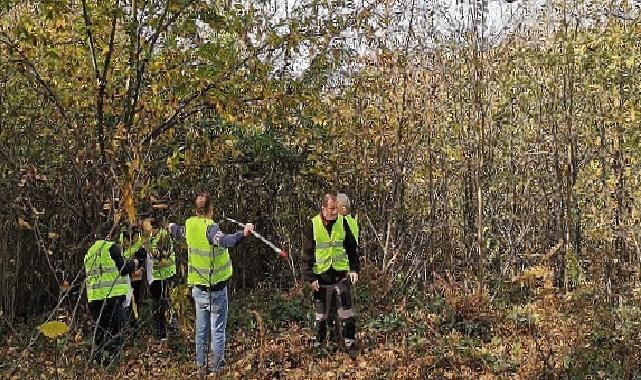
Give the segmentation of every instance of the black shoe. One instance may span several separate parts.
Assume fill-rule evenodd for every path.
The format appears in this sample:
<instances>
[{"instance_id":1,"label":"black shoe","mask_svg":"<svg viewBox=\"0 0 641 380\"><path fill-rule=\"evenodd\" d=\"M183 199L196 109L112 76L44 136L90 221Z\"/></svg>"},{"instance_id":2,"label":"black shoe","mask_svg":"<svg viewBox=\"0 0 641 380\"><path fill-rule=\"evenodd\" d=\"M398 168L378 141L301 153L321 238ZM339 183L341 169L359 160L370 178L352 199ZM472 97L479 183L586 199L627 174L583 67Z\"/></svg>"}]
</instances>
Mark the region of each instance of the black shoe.
<instances>
[{"instance_id":1,"label":"black shoe","mask_svg":"<svg viewBox=\"0 0 641 380\"><path fill-rule=\"evenodd\" d=\"M321 344L317 342L315 342L313 348L313 356L318 359L324 358L330 355L325 344Z\"/></svg>"},{"instance_id":2,"label":"black shoe","mask_svg":"<svg viewBox=\"0 0 641 380\"><path fill-rule=\"evenodd\" d=\"M166 332L162 333L160 332L156 332L154 335L155 339L159 341L166 341L167 339L167 334Z\"/></svg>"},{"instance_id":3,"label":"black shoe","mask_svg":"<svg viewBox=\"0 0 641 380\"><path fill-rule=\"evenodd\" d=\"M352 344L346 347L346 352L352 359L356 359L360 351L356 343L352 343Z\"/></svg>"}]
</instances>

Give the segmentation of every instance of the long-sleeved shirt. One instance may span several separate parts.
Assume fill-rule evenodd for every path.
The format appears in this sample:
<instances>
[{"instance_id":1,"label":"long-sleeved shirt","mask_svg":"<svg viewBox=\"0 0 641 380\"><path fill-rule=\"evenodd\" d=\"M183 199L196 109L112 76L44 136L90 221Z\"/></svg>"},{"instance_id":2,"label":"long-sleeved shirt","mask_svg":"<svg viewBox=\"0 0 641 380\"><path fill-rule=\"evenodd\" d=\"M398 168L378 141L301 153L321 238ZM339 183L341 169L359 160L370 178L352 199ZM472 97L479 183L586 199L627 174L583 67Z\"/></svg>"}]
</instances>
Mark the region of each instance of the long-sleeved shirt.
<instances>
[{"instance_id":1,"label":"long-sleeved shirt","mask_svg":"<svg viewBox=\"0 0 641 380\"><path fill-rule=\"evenodd\" d=\"M313 224L310 220L304 231L302 262L302 273L304 278L310 282L317 280L323 285L334 284L339 280L347 276L348 271L337 271L332 268L321 274L317 274L313 273L313 269L315 262L315 244L313 230ZM358 250L358 246L346 220L342 219L346 235L343 245L349 260L349 265L350 271L358 273L360 266ZM330 236L335 220L329 221L323 220L323 223Z\"/></svg>"},{"instance_id":2,"label":"long-sleeved shirt","mask_svg":"<svg viewBox=\"0 0 641 380\"><path fill-rule=\"evenodd\" d=\"M230 234L225 234L222 232L217 224L212 224L207 228L206 235L210 244L218 246L222 248L229 248L233 247L241 241L244 237L244 232L243 230ZM186 233L185 226L173 225L170 231L176 239L185 239Z\"/></svg>"},{"instance_id":3,"label":"long-sleeved shirt","mask_svg":"<svg viewBox=\"0 0 641 380\"><path fill-rule=\"evenodd\" d=\"M244 231L241 230L231 234L225 234L222 232L217 224L213 224L208 227L206 233L207 238L210 244L223 248L231 248L238 244L244 237ZM184 240L186 235L186 227L174 224L170 229L171 234L177 239ZM219 291L225 288L227 284L227 280L215 284L211 289L213 291Z\"/></svg>"}]
</instances>

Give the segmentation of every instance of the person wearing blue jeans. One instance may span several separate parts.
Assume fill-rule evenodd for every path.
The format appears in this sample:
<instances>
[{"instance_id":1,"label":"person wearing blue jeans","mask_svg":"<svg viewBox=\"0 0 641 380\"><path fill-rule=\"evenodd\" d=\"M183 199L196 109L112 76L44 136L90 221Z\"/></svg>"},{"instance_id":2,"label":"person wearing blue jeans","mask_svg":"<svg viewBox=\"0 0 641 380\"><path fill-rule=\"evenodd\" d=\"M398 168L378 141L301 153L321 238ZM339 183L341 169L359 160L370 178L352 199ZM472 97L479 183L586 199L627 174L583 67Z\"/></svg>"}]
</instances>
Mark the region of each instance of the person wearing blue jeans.
<instances>
[{"instance_id":1,"label":"person wearing blue jeans","mask_svg":"<svg viewBox=\"0 0 641 380\"><path fill-rule=\"evenodd\" d=\"M204 291L200 288L196 286L192 288L192 295L195 301L196 315L196 361L199 366L205 366L206 362L212 364L212 370L218 372L224 367L224 352L226 336L225 332L226 328L228 311L228 296L226 287L218 291ZM206 358L207 343L211 336L211 343L208 357Z\"/></svg>"},{"instance_id":2,"label":"person wearing blue jeans","mask_svg":"<svg viewBox=\"0 0 641 380\"><path fill-rule=\"evenodd\" d=\"M245 237L250 235L254 228L251 223L247 223L244 229L231 234L224 234L213 220L213 208L208 194L202 193L197 196L195 202L196 216L187 219L184 226L180 226L173 223L168 224L169 230L176 239L186 239L188 250L188 269L187 282L192 288L192 295L195 301L196 315L195 341L196 345L196 363L204 372L220 373L224 366L224 359L225 337L228 312L228 302L227 283L233 272L232 264L230 258L228 248L235 246Z\"/></svg>"}]
</instances>

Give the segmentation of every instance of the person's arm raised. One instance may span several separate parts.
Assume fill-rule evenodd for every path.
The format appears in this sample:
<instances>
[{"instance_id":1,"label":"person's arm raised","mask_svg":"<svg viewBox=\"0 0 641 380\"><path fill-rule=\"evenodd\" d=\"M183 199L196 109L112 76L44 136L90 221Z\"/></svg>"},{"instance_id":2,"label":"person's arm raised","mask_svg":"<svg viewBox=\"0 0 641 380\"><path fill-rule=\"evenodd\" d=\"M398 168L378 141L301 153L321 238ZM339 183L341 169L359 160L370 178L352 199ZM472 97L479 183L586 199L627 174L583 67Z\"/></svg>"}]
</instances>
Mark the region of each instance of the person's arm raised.
<instances>
[{"instance_id":1,"label":"person's arm raised","mask_svg":"<svg viewBox=\"0 0 641 380\"><path fill-rule=\"evenodd\" d=\"M229 248L233 247L239 243L243 238L250 235L253 230L253 226L251 223L247 223L244 229L231 234L226 234L222 232L217 224L214 224L208 227L207 231L207 235L208 241L212 244L222 248Z\"/></svg>"}]
</instances>

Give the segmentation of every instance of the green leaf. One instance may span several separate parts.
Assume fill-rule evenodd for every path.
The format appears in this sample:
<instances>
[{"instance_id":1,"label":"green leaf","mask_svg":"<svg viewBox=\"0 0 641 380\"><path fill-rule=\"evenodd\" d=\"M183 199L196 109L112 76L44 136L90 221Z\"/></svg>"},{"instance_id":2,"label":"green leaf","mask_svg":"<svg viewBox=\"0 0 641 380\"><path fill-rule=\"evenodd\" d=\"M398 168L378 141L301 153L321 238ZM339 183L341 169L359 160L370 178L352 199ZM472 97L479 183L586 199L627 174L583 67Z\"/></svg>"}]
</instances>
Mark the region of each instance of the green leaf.
<instances>
[{"instance_id":1,"label":"green leaf","mask_svg":"<svg viewBox=\"0 0 641 380\"><path fill-rule=\"evenodd\" d=\"M5 11L9 9L10 4L10 0L0 0L0 11Z\"/></svg>"}]
</instances>

